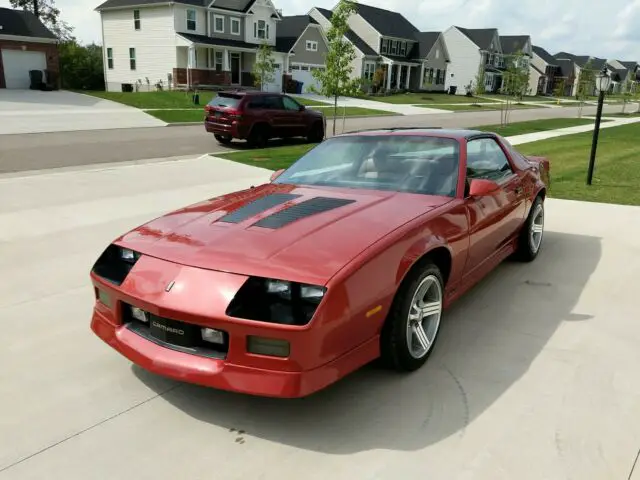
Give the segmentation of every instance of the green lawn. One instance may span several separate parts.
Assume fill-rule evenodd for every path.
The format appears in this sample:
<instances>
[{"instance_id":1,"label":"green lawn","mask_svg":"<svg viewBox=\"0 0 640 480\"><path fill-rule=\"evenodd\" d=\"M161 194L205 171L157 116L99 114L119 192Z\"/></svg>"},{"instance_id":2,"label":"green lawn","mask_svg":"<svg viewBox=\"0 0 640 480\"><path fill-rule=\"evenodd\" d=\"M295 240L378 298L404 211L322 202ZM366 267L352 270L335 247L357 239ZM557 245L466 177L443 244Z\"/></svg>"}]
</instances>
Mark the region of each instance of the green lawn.
<instances>
[{"instance_id":1,"label":"green lawn","mask_svg":"<svg viewBox=\"0 0 640 480\"><path fill-rule=\"evenodd\" d=\"M246 150L216 155L220 157L259 167L275 170L287 167L316 145L310 144L279 146L256 150ZM593 122L586 119L568 118L551 119L514 123L504 127L497 125L488 125L473 127L479 129L496 132L504 136L508 136L575 126Z\"/></svg>"},{"instance_id":2,"label":"green lawn","mask_svg":"<svg viewBox=\"0 0 640 480\"><path fill-rule=\"evenodd\" d=\"M200 105L194 105L192 101L192 94L178 91L146 92L131 92L127 93L123 92L83 91L82 93L117 102L137 108L144 109L157 109L188 108L201 109L217 94L214 92L200 92ZM295 97L298 102L307 106L316 105L321 104L316 101L310 101L303 98Z\"/></svg>"},{"instance_id":3,"label":"green lawn","mask_svg":"<svg viewBox=\"0 0 640 480\"><path fill-rule=\"evenodd\" d=\"M640 205L640 161L640 144L637 140L640 136L640 123L605 129L600 132L593 185L587 187L586 180L592 137L592 133L583 133L520 145L516 147L524 154L545 156L550 159L551 183L550 196L557 198L634 205Z\"/></svg>"},{"instance_id":4,"label":"green lawn","mask_svg":"<svg viewBox=\"0 0 640 480\"><path fill-rule=\"evenodd\" d=\"M530 133L546 131L594 123L594 119L576 118L553 118L549 119L510 123L506 126L496 125L483 125L474 128L481 130L494 132L506 137Z\"/></svg>"},{"instance_id":5,"label":"green lawn","mask_svg":"<svg viewBox=\"0 0 640 480\"><path fill-rule=\"evenodd\" d=\"M149 110L145 112L167 123L178 123L201 122L204 120L204 113L203 106L195 109L181 109ZM397 115L392 112L355 107L347 107L346 112L346 117L361 116L378 116ZM320 107L316 106L308 108L324 112L328 120L333 119L333 109L328 107ZM343 112L343 108L338 108L338 121L342 118Z\"/></svg>"},{"instance_id":6,"label":"green lawn","mask_svg":"<svg viewBox=\"0 0 640 480\"><path fill-rule=\"evenodd\" d=\"M416 105L423 104L424 106L438 104L447 104L470 103L474 101L481 103L486 103L492 100L476 99L460 95L450 95L442 93L398 93L400 94L384 95L378 96L374 95L370 95L362 97L363 99L375 101L383 103L400 104L414 104Z\"/></svg>"},{"instance_id":7,"label":"green lawn","mask_svg":"<svg viewBox=\"0 0 640 480\"><path fill-rule=\"evenodd\" d=\"M522 101L531 102L546 103L555 101L554 99L549 97L543 96L524 96ZM490 99L497 100L505 101L508 99L513 100L513 97L508 97L507 95L499 94L484 94L480 96Z\"/></svg>"}]
</instances>

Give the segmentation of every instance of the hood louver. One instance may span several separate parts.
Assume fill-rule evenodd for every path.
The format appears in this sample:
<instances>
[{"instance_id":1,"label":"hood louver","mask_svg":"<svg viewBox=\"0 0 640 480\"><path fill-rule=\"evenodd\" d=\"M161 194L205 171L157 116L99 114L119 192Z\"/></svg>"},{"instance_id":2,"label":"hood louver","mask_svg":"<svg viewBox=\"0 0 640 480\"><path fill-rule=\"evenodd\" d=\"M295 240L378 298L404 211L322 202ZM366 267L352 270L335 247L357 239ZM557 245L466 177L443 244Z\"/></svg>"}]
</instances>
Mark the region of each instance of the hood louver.
<instances>
[{"instance_id":1,"label":"hood louver","mask_svg":"<svg viewBox=\"0 0 640 480\"><path fill-rule=\"evenodd\" d=\"M302 202L285 209L277 212L256 222L251 226L272 229L278 229L303 218L338 208L355 202L356 200L323 197L317 197Z\"/></svg>"},{"instance_id":2,"label":"hood louver","mask_svg":"<svg viewBox=\"0 0 640 480\"><path fill-rule=\"evenodd\" d=\"M239 223L274 207L295 199L302 195L275 193L277 194L271 194L253 201L219 219L218 222L233 223Z\"/></svg>"}]
</instances>

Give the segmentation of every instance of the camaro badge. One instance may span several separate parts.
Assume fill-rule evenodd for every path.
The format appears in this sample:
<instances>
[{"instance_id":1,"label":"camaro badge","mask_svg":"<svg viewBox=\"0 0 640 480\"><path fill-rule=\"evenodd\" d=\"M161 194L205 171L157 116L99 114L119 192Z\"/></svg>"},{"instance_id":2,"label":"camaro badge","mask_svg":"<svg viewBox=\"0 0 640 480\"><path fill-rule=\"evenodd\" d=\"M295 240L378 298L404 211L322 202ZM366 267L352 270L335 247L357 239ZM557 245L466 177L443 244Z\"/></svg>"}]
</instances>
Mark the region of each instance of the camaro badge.
<instances>
[{"instance_id":1,"label":"camaro badge","mask_svg":"<svg viewBox=\"0 0 640 480\"><path fill-rule=\"evenodd\" d=\"M165 291L168 292L172 289L175 284L175 281L172 281L166 286Z\"/></svg>"}]
</instances>

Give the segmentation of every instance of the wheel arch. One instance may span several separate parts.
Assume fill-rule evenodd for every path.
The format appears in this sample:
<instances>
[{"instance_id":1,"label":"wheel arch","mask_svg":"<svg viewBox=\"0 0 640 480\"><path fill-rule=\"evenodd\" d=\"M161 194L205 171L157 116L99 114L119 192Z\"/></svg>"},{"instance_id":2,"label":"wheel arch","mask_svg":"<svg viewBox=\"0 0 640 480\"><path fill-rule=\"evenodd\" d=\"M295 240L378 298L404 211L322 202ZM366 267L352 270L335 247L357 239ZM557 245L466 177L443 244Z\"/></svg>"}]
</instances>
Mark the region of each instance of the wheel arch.
<instances>
[{"instance_id":1,"label":"wheel arch","mask_svg":"<svg viewBox=\"0 0 640 480\"><path fill-rule=\"evenodd\" d=\"M449 248L443 244L433 246L417 257L413 263L401 273L397 289L398 292L401 287L413 273L429 263L433 263L440 271L443 278L444 286L446 286L450 276L452 268L453 256Z\"/></svg>"}]
</instances>

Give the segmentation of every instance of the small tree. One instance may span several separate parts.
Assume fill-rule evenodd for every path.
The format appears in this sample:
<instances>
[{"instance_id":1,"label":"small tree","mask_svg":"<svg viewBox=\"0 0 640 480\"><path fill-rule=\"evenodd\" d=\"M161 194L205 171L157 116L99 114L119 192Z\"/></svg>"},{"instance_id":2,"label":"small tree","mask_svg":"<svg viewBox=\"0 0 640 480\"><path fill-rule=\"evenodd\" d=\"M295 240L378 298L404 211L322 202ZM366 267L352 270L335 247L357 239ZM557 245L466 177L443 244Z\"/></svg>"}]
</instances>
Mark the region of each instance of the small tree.
<instances>
[{"instance_id":1,"label":"small tree","mask_svg":"<svg viewBox=\"0 0 640 480\"><path fill-rule=\"evenodd\" d=\"M275 61L272 47L265 42L263 42L258 50L256 57L256 61L254 65L254 85L264 91L264 85L273 82L275 79L274 73L276 68L275 65Z\"/></svg>"},{"instance_id":2,"label":"small tree","mask_svg":"<svg viewBox=\"0 0 640 480\"><path fill-rule=\"evenodd\" d=\"M503 106L501 124L507 126L509 119L509 114L511 106L511 97L517 101L521 101L526 93L528 89L530 74L528 63L525 62L524 55L520 50L517 53L507 58L507 68L503 75L503 83L502 90L507 96L506 101Z\"/></svg>"},{"instance_id":3,"label":"small tree","mask_svg":"<svg viewBox=\"0 0 640 480\"><path fill-rule=\"evenodd\" d=\"M373 87L375 92L378 92L382 87L384 83L385 79L385 70L382 68L377 68L375 72L374 72L372 84Z\"/></svg>"},{"instance_id":4,"label":"small tree","mask_svg":"<svg viewBox=\"0 0 640 480\"><path fill-rule=\"evenodd\" d=\"M557 79L553 89L553 94L558 100L558 104L560 103L561 97L563 97L565 93L566 85L566 79L564 78L559 78L561 79Z\"/></svg>"},{"instance_id":5,"label":"small tree","mask_svg":"<svg viewBox=\"0 0 640 480\"><path fill-rule=\"evenodd\" d=\"M593 94L595 87L595 73L593 69L593 63L591 59L581 68L578 78L578 84L577 86L576 99L580 101L578 117L581 117L584 104L588 97Z\"/></svg>"},{"instance_id":6,"label":"small tree","mask_svg":"<svg viewBox=\"0 0 640 480\"><path fill-rule=\"evenodd\" d=\"M626 113L625 112L627 103L631 102L633 96L632 87L632 81L628 79L623 82L621 92L623 106L622 104L622 114Z\"/></svg>"},{"instance_id":7,"label":"small tree","mask_svg":"<svg viewBox=\"0 0 640 480\"><path fill-rule=\"evenodd\" d=\"M349 29L348 19L351 14L356 12L356 2L352 0L340 0L332 12L330 26L326 32L328 43L328 50L326 56L326 69L313 69L312 74L319 84L319 89L312 85L309 90L334 99L333 132L335 136L338 104L338 97L343 96L357 96L360 89L360 79L351 79L352 63L356 56L354 46L344 38Z\"/></svg>"},{"instance_id":8,"label":"small tree","mask_svg":"<svg viewBox=\"0 0 640 480\"><path fill-rule=\"evenodd\" d=\"M477 97L486 93L485 78L485 71L484 66L481 66L475 78L475 84L471 91L471 95L475 98L474 105L478 104Z\"/></svg>"}]
</instances>

